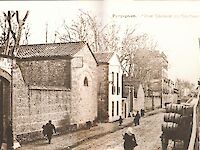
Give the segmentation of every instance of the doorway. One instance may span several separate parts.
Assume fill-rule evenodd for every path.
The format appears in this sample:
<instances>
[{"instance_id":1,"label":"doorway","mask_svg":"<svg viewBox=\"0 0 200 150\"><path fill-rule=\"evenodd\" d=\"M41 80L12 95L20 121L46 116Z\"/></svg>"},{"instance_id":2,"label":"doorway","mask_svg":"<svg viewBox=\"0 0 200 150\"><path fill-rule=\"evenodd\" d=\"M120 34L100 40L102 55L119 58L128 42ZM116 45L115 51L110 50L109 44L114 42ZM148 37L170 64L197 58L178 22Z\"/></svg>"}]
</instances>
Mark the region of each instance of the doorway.
<instances>
[{"instance_id":1,"label":"doorway","mask_svg":"<svg viewBox=\"0 0 200 150\"><path fill-rule=\"evenodd\" d=\"M6 135L6 130L8 122L8 121L10 118L10 82L1 76L0 77L0 146L4 140L5 142L7 138Z\"/></svg>"}]
</instances>

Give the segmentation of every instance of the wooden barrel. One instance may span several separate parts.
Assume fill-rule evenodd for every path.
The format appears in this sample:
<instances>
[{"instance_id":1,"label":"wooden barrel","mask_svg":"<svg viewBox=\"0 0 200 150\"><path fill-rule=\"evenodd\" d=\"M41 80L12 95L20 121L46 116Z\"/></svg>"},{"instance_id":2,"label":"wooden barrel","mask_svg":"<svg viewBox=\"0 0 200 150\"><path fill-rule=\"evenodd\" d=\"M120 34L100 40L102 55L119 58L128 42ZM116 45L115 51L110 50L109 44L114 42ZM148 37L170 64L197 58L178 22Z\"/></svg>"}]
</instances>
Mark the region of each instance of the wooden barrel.
<instances>
[{"instance_id":1,"label":"wooden barrel","mask_svg":"<svg viewBox=\"0 0 200 150\"><path fill-rule=\"evenodd\" d=\"M178 129L178 124L170 122L166 122L162 124L162 131L166 133L172 133L177 131Z\"/></svg>"},{"instance_id":2,"label":"wooden barrel","mask_svg":"<svg viewBox=\"0 0 200 150\"><path fill-rule=\"evenodd\" d=\"M169 113L174 113L183 114L183 105L179 104L170 104L166 106L166 112Z\"/></svg>"},{"instance_id":3,"label":"wooden barrel","mask_svg":"<svg viewBox=\"0 0 200 150\"><path fill-rule=\"evenodd\" d=\"M191 116L193 113L193 106L183 106L183 115L186 116Z\"/></svg>"},{"instance_id":4,"label":"wooden barrel","mask_svg":"<svg viewBox=\"0 0 200 150\"><path fill-rule=\"evenodd\" d=\"M181 123L182 115L175 113L165 113L164 116L164 121L167 122L177 123L177 124Z\"/></svg>"}]
</instances>

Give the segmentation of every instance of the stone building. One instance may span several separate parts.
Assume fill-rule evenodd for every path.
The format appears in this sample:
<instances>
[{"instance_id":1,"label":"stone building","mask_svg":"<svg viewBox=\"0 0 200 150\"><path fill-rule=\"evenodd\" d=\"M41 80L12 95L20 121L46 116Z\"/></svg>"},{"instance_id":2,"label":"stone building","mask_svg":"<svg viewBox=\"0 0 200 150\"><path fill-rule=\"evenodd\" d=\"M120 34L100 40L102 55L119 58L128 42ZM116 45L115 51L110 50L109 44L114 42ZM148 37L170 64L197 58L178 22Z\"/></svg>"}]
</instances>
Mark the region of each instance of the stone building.
<instances>
[{"instance_id":1,"label":"stone building","mask_svg":"<svg viewBox=\"0 0 200 150\"><path fill-rule=\"evenodd\" d=\"M97 70L98 78L98 119L104 122L108 122L107 121L111 122L119 119L119 116L122 116L122 71L121 66L118 55L115 53L94 53L96 59L98 63L98 72Z\"/></svg>"},{"instance_id":2,"label":"stone building","mask_svg":"<svg viewBox=\"0 0 200 150\"><path fill-rule=\"evenodd\" d=\"M83 42L71 42L69 43L58 43L46 44L24 45L19 47L16 58L14 62L13 77L13 128L14 134L19 141L31 140L39 137L41 134L42 125L47 123L48 120L52 120L59 132L65 132L68 130L76 130L77 128L81 128L85 126L86 122L90 121L92 122L96 120L97 116L97 77L96 73L97 67L97 63L95 58L88 45Z\"/></svg>"}]
</instances>

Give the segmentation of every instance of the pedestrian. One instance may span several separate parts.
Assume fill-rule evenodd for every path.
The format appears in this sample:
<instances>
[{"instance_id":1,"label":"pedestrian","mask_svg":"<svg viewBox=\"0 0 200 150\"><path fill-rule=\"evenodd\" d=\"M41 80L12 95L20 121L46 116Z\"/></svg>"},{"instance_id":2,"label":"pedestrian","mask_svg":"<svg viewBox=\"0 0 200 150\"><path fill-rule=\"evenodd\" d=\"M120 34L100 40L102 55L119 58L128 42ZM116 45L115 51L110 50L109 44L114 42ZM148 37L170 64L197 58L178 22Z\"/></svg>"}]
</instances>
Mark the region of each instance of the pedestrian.
<instances>
[{"instance_id":1,"label":"pedestrian","mask_svg":"<svg viewBox=\"0 0 200 150\"><path fill-rule=\"evenodd\" d=\"M134 119L135 126L139 125L140 123L140 117L141 117L139 113L139 111L137 111L137 112Z\"/></svg>"},{"instance_id":2,"label":"pedestrian","mask_svg":"<svg viewBox=\"0 0 200 150\"><path fill-rule=\"evenodd\" d=\"M134 134L133 135L133 131L131 127L128 127L127 131L126 131L124 135L123 133L124 145L124 150L134 150L134 148L138 145Z\"/></svg>"},{"instance_id":3,"label":"pedestrian","mask_svg":"<svg viewBox=\"0 0 200 150\"><path fill-rule=\"evenodd\" d=\"M119 126L121 126L123 122L123 120L121 116L119 118Z\"/></svg>"},{"instance_id":4,"label":"pedestrian","mask_svg":"<svg viewBox=\"0 0 200 150\"><path fill-rule=\"evenodd\" d=\"M141 117L143 117L145 112L142 108L141 111Z\"/></svg>"},{"instance_id":5,"label":"pedestrian","mask_svg":"<svg viewBox=\"0 0 200 150\"><path fill-rule=\"evenodd\" d=\"M56 130L54 125L53 125L51 120L49 120L48 124L47 122L45 129L46 127L46 134L48 139L49 145L51 142L52 137L53 133L53 130L56 134Z\"/></svg>"}]
</instances>

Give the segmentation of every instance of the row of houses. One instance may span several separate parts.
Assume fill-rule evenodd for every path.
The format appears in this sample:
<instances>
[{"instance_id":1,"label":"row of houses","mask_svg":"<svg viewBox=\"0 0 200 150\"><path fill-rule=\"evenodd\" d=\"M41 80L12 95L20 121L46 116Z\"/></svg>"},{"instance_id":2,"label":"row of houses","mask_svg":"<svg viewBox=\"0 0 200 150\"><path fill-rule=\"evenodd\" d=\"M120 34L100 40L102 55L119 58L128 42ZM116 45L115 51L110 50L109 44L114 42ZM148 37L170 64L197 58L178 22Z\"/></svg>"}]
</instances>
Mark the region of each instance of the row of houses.
<instances>
[{"instance_id":1,"label":"row of houses","mask_svg":"<svg viewBox=\"0 0 200 150\"><path fill-rule=\"evenodd\" d=\"M112 122L118 120L120 115L124 118L128 117L130 113L141 109L145 109L145 93L142 86L138 89L138 98L134 98L134 92L131 85L124 84L124 78L126 78L123 74L118 55L115 53L93 53L87 43L83 42L72 42L68 43L62 43L42 44L26 45L20 46L19 50L14 58L7 56L1 55L1 61L0 72L0 129L1 141L6 138L6 130L9 120L12 121L14 137L19 141L27 141L42 137L41 136L41 126L51 119L60 132L65 132L69 130L75 130L79 128L84 128L88 122L95 124L100 121L103 122Z\"/></svg>"}]
</instances>

